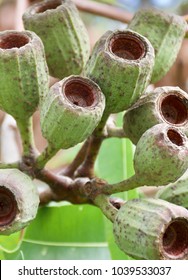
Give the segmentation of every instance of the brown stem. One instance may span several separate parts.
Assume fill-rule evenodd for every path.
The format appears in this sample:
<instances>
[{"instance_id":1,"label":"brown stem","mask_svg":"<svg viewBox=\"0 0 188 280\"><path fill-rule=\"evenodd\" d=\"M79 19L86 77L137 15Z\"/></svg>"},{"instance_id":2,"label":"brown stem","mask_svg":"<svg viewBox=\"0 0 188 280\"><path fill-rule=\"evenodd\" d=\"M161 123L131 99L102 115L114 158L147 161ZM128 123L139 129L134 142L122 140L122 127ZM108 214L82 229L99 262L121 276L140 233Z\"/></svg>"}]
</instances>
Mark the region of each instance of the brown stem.
<instances>
[{"instance_id":1,"label":"brown stem","mask_svg":"<svg viewBox=\"0 0 188 280\"><path fill-rule=\"evenodd\" d=\"M75 174L75 177L86 177L93 178L94 176L94 165L98 154L101 146L102 144L103 138L99 137L91 136L89 146L87 151L87 155L84 161L77 170Z\"/></svg>"},{"instance_id":2,"label":"brown stem","mask_svg":"<svg viewBox=\"0 0 188 280\"><path fill-rule=\"evenodd\" d=\"M74 159L71 163L71 164L66 167L62 172L61 174L65 176L67 176L71 178L73 177L74 173L79 166L81 165L84 160L85 157L88 152L89 143L89 139L87 139L84 143L83 145Z\"/></svg>"},{"instance_id":3,"label":"brown stem","mask_svg":"<svg viewBox=\"0 0 188 280\"><path fill-rule=\"evenodd\" d=\"M68 201L72 203L77 204L90 203L90 201L87 197L80 193L80 190L85 184L88 180L87 178L81 178L80 180L76 180L74 181L68 177L55 174L49 171L49 170L44 169L39 171L36 174L36 178L48 184L51 190L52 191L44 191L44 192L40 194L40 201L41 205L45 204L53 200L54 201Z\"/></svg>"},{"instance_id":4,"label":"brown stem","mask_svg":"<svg viewBox=\"0 0 188 280\"><path fill-rule=\"evenodd\" d=\"M103 131L106 123L109 116L105 111L100 122L89 139L89 145L87 151L87 155L86 153L85 159L78 169L76 171L74 175L76 176L74 177L86 177L93 178L94 176L94 168L95 162L99 152L101 146L103 141L105 138Z\"/></svg>"},{"instance_id":5,"label":"brown stem","mask_svg":"<svg viewBox=\"0 0 188 280\"><path fill-rule=\"evenodd\" d=\"M40 204L40 206L43 206L47 204L52 201L56 201L56 198L52 190L50 189L48 189L44 191L39 194Z\"/></svg>"},{"instance_id":6,"label":"brown stem","mask_svg":"<svg viewBox=\"0 0 188 280\"><path fill-rule=\"evenodd\" d=\"M133 16L132 14L117 7L110 5L99 3L93 1L83 0L73 0L79 10L82 11L90 13L96 15L102 16L108 18L126 23L130 22Z\"/></svg>"}]
</instances>

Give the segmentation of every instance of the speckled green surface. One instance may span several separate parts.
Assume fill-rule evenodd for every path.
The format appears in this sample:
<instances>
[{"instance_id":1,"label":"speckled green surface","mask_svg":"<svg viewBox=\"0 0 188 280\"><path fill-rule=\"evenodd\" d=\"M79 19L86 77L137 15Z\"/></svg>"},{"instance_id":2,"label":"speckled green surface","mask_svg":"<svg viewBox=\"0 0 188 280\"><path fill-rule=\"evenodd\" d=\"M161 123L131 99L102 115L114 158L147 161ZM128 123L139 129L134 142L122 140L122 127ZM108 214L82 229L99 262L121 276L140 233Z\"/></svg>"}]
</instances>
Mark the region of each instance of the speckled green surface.
<instances>
[{"instance_id":1,"label":"speckled green surface","mask_svg":"<svg viewBox=\"0 0 188 280\"><path fill-rule=\"evenodd\" d=\"M187 24L185 20L181 17L177 15L173 14L169 14L165 12L152 8L146 8L140 10L136 13L128 26L128 28L137 32L148 38L155 50L155 63L154 70L152 76L152 83L159 81L169 70L175 61L183 40L186 30Z\"/></svg>"},{"instance_id":2,"label":"speckled green surface","mask_svg":"<svg viewBox=\"0 0 188 280\"><path fill-rule=\"evenodd\" d=\"M188 209L188 171L186 171L184 175L175 182L168 185L164 187L159 190L156 196L158 198L163 199L170 202L184 207Z\"/></svg>"},{"instance_id":3,"label":"speckled green surface","mask_svg":"<svg viewBox=\"0 0 188 280\"><path fill-rule=\"evenodd\" d=\"M188 224L188 211L184 208L159 199L134 199L126 202L119 210L114 223L114 232L115 240L118 246L127 254L137 259L149 260L166 259L188 259L188 251L184 254L173 257L168 254L163 250L162 241L162 235L164 234L165 230L169 223L177 219L181 220Z\"/></svg>"},{"instance_id":4,"label":"speckled green surface","mask_svg":"<svg viewBox=\"0 0 188 280\"><path fill-rule=\"evenodd\" d=\"M163 116L161 109L161 103L163 99L169 95L173 95L178 97L186 107L188 113L188 94L182 90L178 87L171 87L167 86L165 87L160 87L148 92L144 95L130 108L126 112L124 116L123 127L126 135L134 144L138 144L137 143L144 132L148 129L157 124L165 122L170 124ZM187 126L188 118L187 118L186 122L181 124L174 124L175 126L180 127L184 131L187 136L188 132ZM171 114L182 114L181 110L177 112L173 107L171 110ZM169 111L170 113L170 106Z\"/></svg>"},{"instance_id":5,"label":"speckled green surface","mask_svg":"<svg viewBox=\"0 0 188 280\"><path fill-rule=\"evenodd\" d=\"M45 97L41 106L41 126L43 135L54 149L69 148L81 142L87 138L93 131L98 124L102 116L104 110L105 104L105 98L100 89L94 82L89 79L76 76L70 76L55 84L51 88L48 96ZM76 79L83 81L89 85L95 90L97 97L98 101L94 106L88 107L82 107L75 105L68 100L65 95L63 88L67 81Z\"/></svg>"},{"instance_id":6,"label":"speckled green surface","mask_svg":"<svg viewBox=\"0 0 188 280\"><path fill-rule=\"evenodd\" d=\"M140 139L137 144L135 153L134 158L134 165L136 176L142 181L143 185L154 186L166 185L167 184L175 181L185 172L188 167L188 144L187 137L183 133L172 126L165 124L157 124L145 132ZM170 129L178 132L178 134L183 141L182 141L181 145L177 145L170 140L167 134ZM173 135L173 139L177 137Z\"/></svg>"},{"instance_id":7,"label":"speckled green surface","mask_svg":"<svg viewBox=\"0 0 188 280\"><path fill-rule=\"evenodd\" d=\"M87 64L85 69L84 74L96 82L101 88L106 98L106 108L105 110L109 113L116 113L124 110L131 106L135 102L136 102L149 84L154 61L154 52L153 48L147 39L140 35L134 32L126 30L127 31L117 31L119 30L113 32L111 31L106 32L99 40L96 44L94 48L90 59ZM113 53L110 49L110 42L113 37L118 35L129 36L134 36L143 42L145 49L145 56L141 58L133 60L130 60L119 57Z\"/></svg>"},{"instance_id":8,"label":"speckled green surface","mask_svg":"<svg viewBox=\"0 0 188 280\"><path fill-rule=\"evenodd\" d=\"M0 32L0 38L2 38L6 35L7 37L10 34L22 35L26 35L31 40L26 44L20 48L16 48L4 49L0 48L0 105L1 109L12 115L15 119L20 121L30 116L34 113L37 108L39 101L39 96L45 95L48 90L48 71L44 55L44 50L43 45L40 39L37 35L32 32L3 31L5 32Z\"/></svg>"},{"instance_id":9,"label":"speckled green surface","mask_svg":"<svg viewBox=\"0 0 188 280\"><path fill-rule=\"evenodd\" d=\"M87 61L89 57L90 48L90 44L88 34L85 27L73 2L68 0L59 1L60 5L55 9L49 9L41 13L37 13L36 10L37 8L54 1L49 0L42 3L36 4L32 6L27 9L23 16L23 20L25 28L26 29L34 31L42 39L45 49L46 57L49 69L51 75L60 79L61 79L72 74L80 74Z\"/></svg>"}]
</instances>

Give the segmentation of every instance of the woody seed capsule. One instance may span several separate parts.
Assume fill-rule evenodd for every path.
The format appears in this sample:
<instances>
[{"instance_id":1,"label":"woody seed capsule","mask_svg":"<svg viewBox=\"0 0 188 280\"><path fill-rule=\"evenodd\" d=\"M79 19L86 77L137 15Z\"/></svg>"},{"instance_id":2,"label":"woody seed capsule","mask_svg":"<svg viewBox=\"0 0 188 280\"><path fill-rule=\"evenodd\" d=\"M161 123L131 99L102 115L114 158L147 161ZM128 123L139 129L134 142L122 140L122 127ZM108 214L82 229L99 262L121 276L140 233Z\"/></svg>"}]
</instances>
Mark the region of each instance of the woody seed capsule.
<instances>
[{"instance_id":1,"label":"woody seed capsule","mask_svg":"<svg viewBox=\"0 0 188 280\"><path fill-rule=\"evenodd\" d=\"M151 43L154 48L155 52L155 63L152 75L152 83L159 81L169 70L175 61L176 58L181 46L186 31L187 25L186 21L181 17L177 15L168 13L152 8L146 8L140 10L136 12L128 27L132 30L137 32L141 34L147 38Z\"/></svg>"},{"instance_id":2,"label":"woody seed capsule","mask_svg":"<svg viewBox=\"0 0 188 280\"><path fill-rule=\"evenodd\" d=\"M188 132L188 94L182 90L178 87L159 87L154 90L149 92L144 95L130 108L126 112L124 116L123 125L124 130L127 137L136 145L142 134L148 129L157 124L162 123L167 123L175 126L180 128L184 131L187 136Z\"/></svg>"},{"instance_id":3,"label":"woody seed capsule","mask_svg":"<svg viewBox=\"0 0 188 280\"><path fill-rule=\"evenodd\" d=\"M188 211L183 207L158 199L134 199L126 202L119 210L114 223L114 232L115 240L120 249L130 256L137 259L154 260L184 260L188 259Z\"/></svg>"},{"instance_id":4,"label":"woody seed capsule","mask_svg":"<svg viewBox=\"0 0 188 280\"><path fill-rule=\"evenodd\" d=\"M48 71L45 59L43 45L41 40L35 33L27 31L8 31L0 32L0 105L1 109L12 115L17 121L22 121L31 116L37 108L39 101L39 96L43 96L48 90Z\"/></svg>"},{"instance_id":5,"label":"woody seed capsule","mask_svg":"<svg viewBox=\"0 0 188 280\"><path fill-rule=\"evenodd\" d=\"M97 83L101 88L106 98L106 106L105 110L108 114L122 111L130 107L133 103L137 101L148 85L149 83L154 61L154 51L149 41L145 38L137 33L130 30L122 31L118 30L113 32L111 31L106 32L99 40L94 47L91 57L86 66L85 75L87 76Z\"/></svg>"},{"instance_id":6,"label":"woody seed capsule","mask_svg":"<svg viewBox=\"0 0 188 280\"><path fill-rule=\"evenodd\" d=\"M89 79L78 76L70 76L57 83L52 86L48 95L46 96L41 104L41 126L43 135L48 141L51 147L56 150L63 148L69 148L83 141L91 134L98 124L102 116L105 105L105 99L98 85Z\"/></svg>"},{"instance_id":7,"label":"woody seed capsule","mask_svg":"<svg viewBox=\"0 0 188 280\"><path fill-rule=\"evenodd\" d=\"M170 202L184 207L188 209L188 171L186 171L184 175L177 180L177 181L166 186L161 188L157 193L156 197Z\"/></svg>"},{"instance_id":8,"label":"woody seed capsule","mask_svg":"<svg viewBox=\"0 0 188 280\"><path fill-rule=\"evenodd\" d=\"M50 74L51 75L60 79L73 74L80 74L89 57L90 47L89 38L85 27L73 2L69 0L47 0L33 5L26 10L23 16L24 25L26 29L34 31L42 40L45 48L46 58Z\"/></svg>"},{"instance_id":9,"label":"woody seed capsule","mask_svg":"<svg viewBox=\"0 0 188 280\"><path fill-rule=\"evenodd\" d=\"M7 169L5 170L0 170L0 234L7 235L20 230L28 225L36 216L39 203L39 199L37 191L32 181L28 176L16 169Z\"/></svg>"},{"instance_id":10,"label":"woody seed capsule","mask_svg":"<svg viewBox=\"0 0 188 280\"><path fill-rule=\"evenodd\" d=\"M163 123L154 126L145 132L141 137L137 144L135 153L134 158L134 165L135 173L143 185L152 186L159 186L168 184L168 183L176 181L186 170L188 167L188 141L186 135L177 128Z\"/></svg>"}]
</instances>

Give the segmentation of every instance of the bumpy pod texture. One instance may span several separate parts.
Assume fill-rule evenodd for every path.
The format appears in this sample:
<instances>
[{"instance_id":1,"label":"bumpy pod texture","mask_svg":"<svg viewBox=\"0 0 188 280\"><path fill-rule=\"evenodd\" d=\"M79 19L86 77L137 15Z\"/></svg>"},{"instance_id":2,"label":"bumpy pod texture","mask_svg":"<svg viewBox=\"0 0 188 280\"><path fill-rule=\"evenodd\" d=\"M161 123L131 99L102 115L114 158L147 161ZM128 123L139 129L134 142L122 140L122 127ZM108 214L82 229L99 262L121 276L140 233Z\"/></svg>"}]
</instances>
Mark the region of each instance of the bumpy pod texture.
<instances>
[{"instance_id":1,"label":"bumpy pod texture","mask_svg":"<svg viewBox=\"0 0 188 280\"><path fill-rule=\"evenodd\" d=\"M46 96L41 104L41 126L43 135L54 149L67 148L71 147L83 141L91 134L98 124L102 116L105 105L105 98L97 84L87 78L83 78L79 76L70 76L57 83L52 86L48 96Z\"/></svg>"},{"instance_id":2,"label":"bumpy pod texture","mask_svg":"<svg viewBox=\"0 0 188 280\"><path fill-rule=\"evenodd\" d=\"M160 259L167 259L171 260L176 259L188 259L188 211L184 208L159 199L133 199L135 200L130 200L123 205L119 210L114 223L114 234L117 245L127 254L137 259L155 260Z\"/></svg>"},{"instance_id":3,"label":"bumpy pod texture","mask_svg":"<svg viewBox=\"0 0 188 280\"><path fill-rule=\"evenodd\" d=\"M188 167L188 141L186 135L178 129L172 126L168 125L164 123L156 125L151 128L144 133L138 142L135 153L134 158L134 163L135 173L137 177L141 180L143 184L150 186L154 185L158 186L167 184L175 181L185 172Z\"/></svg>"},{"instance_id":4,"label":"bumpy pod texture","mask_svg":"<svg viewBox=\"0 0 188 280\"><path fill-rule=\"evenodd\" d=\"M177 15L173 14L168 14L161 11L149 8L150 9L141 9L135 14L128 27L133 30L141 34L149 39L155 50L155 63L152 78L152 83L159 81L169 70L175 61L183 40L186 30L187 25L185 20L181 17Z\"/></svg>"},{"instance_id":5,"label":"bumpy pod texture","mask_svg":"<svg viewBox=\"0 0 188 280\"><path fill-rule=\"evenodd\" d=\"M28 225L36 216L39 203L39 199L37 191L32 181L28 176L16 169L7 169L5 170L0 170L0 230L0 234L8 235L14 232L18 231Z\"/></svg>"},{"instance_id":6,"label":"bumpy pod texture","mask_svg":"<svg viewBox=\"0 0 188 280\"><path fill-rule=\"evenodd\" d=\"M186 171L186 173L174 183L170 183L170 184L162 188L158 191L156 196L157 198L165 200L175 204L178 205L182 206L188 209L188 171Z\"/></svg>"},{"instance_id":7,"label":"bumpy pod texture","mask_svg":"<svg viewBox=\"0 0 188 280\"><path fill-rule=\"evenodd\" d=\"M86 66L85 75L95 81L101 88L106 98L106 112L111 113L116 113L124 110L131 106L142 94L150 81L154 60L154 50L150 43L147 39L135 32L128 30L124 31L108 31L102 36L96 44L92 53L91 57Z\"/></svg>"},{"instance_id":8,"label":"bumpy pod texture","mask_svg":"<svg viewBox=\"0 0 188 280\"><path fill-rule=\"evenodd\" d=\"M135 144L137 143L144 132L153 126L157 124L166 122L167 123L179 127L183 130L186 135L188 135L188 94L182 90L178 87L159 87L152 91L147 93L140 98L132 107L127 110L124 116L123 125L124 130L127 137Z\"/></svg>"},{"instance_id":9,"label":"bumpy pod texture","mask_svg":"<svg viewBox=\"0 0 188 280\"><path fill-rule=\"evenodd\" d=\"M23 20L25 28L33 31L42 39L45 49L46 57L50 73L53 76L61 79L72 74L80 74L89 57L90 47L89 38L85 27L73 2L69 0L48 0L33 5L27 9L23 16Z\"/></svg>"},{"instance_id":10,"label":"bumpy pod texture","mask_svg":"<svg viewBox=\"0 0 188 280\"><path fill-rule=\"evenodd\" d=\"M44 53L44 48L41 40L37 35L32 32L27 31L23 32L13 31L5 31L0 33L0 105L1 109L12 115L17 120L22 120L32 115L35 111L39 102L39 96L45 95L48 90L48 71Z\"/></svg>"}]
</instances>

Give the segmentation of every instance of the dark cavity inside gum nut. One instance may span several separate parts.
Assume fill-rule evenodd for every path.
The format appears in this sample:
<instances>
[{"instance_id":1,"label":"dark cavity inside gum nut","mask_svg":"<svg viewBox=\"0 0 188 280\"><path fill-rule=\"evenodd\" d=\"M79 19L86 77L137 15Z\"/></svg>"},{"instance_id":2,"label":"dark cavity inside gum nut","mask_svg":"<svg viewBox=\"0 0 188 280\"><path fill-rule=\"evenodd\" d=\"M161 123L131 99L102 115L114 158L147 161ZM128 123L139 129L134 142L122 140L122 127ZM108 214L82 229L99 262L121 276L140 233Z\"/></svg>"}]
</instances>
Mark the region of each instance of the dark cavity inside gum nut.
<instances>
[{"instance_id":1,"label":"dark cavity inside gum nut","mask_svg":"<svg viewBox=\"0 0 188 280\"><path fill-rule=\"evenodd\" d=\"M163 99L161 103L161 113L164 119L168 122L172 124L183 124L188 118L188 111L186 106L182 99L175 95L169 95Z\"/></svg>"},{"instance_id":2,"label":"dark cavity inside gum nut","mask_svg":"<svg viewBox=\"0 0 188 280\"><path fill-rule=\"evenodd\" d=\"M8 189L2 186L0 186L0 226L4 226L10 224L15 218L18 211L17 204L14 194Z\"/></svg>"},{"instance_id":3,"label":"dark cavity inside gum nut","mask_svg":"<svg viewBox=\"0 0 188 280\"><path fill-rule=\"evenodd\" d=\"M67 99L73 104L80 107L90 107L97 103L96 102L97 96L93 88L88 84L80 80L72 80L68 82L67 82L64 89L64 93Z\"/></svg>"},{"instance_id":4,"label":"dark cavity inside gum nut","mask_svg":"<svg viewBox=\"0 0 188 280\"><path fill-rule=\"evenodd\" d=\"M35 13L42 13L48 10L52 10L55 9L63 3L61 2L65 2L61 0L60 2L60 0L54 1L52 0L52 1L45 3L40 3L38 7L35 9Z\"/></svg>"},{"instance_id":5,"label":"dark cavity inside gum nut","mask_svg":"<svg viewBox=\"0 0 188 280\"><path fill-rule=\"evenodd\" d=\"M188 253L188 222L187 220L179 219L180 220L175 220L172 222L170 224L166 229L164 234L163 235L162 240L162 244L164 252L168 255L166 256L173 256L177 257L185 253Z\"/></svg>"},{"instance_id":6,"label":"dark cavity inside gum nut","mask_svg":"<svg viewBox=\"0 0 188 280\"><path fill-rule=\"evenodd\" d=\"M22 34L18 33L8 33L10 34L2 35L0 37L0 48L3 49L22 48L20 47L22 47L29 43L30 39L27 35Z\"/></svg>"},{"instance_id":7,"label":"dark cavity inside gum nut","mask_svg":"<svg viewBox=\"0 0 188 280\"><path fill-rule=\"evenodd\" d=\"M184 142L182 136L181 137L180 133L173 129L169 129L167 132L167 135L170 141L174 144L178 146L183 146Z\"/></svg>"},{"instance_id":8,"label":"dark cavity inside gum nut","mask_svg":"<svg viewBox=\"0 0 188 280\"><path fill-rule=\"evenodd\" d=\"M145 56L145 46L143 42L137 37L133 35L124 33L126 34L120 33L122 34L117 34L112 37L109 44L110 50L113 54L121 58L129 60L136 60L141 58Z\"/></svg>"}]
</instances>

